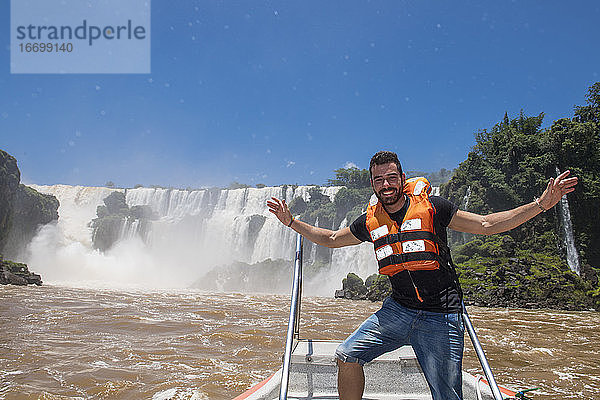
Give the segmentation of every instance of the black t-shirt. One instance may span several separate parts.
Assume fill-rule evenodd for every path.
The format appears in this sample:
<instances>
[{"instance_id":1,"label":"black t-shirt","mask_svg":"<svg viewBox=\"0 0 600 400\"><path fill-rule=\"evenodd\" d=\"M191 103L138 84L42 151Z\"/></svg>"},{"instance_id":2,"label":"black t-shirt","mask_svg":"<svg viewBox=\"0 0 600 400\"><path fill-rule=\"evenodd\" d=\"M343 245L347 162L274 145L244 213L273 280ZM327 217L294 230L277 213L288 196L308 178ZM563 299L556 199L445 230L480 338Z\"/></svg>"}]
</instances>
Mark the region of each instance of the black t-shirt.
<instances>
[{"instance_id":1,"label":"black t-shirt","mask_svg":"<svg viewBox=\"0 0 600 400\"><path fill-rule=\"evenodd\" d=\"M444 261L438 270L409 271L405 270L397 273L390 277L392 288L392 297L405 307L435 312L451 313L460 312L461 308L460 290L453 271L449 264L449 255L442 251L441 256ZM458 208L454 203L438 196L430 196L429 199L434 209L433 221L435 233L443 243L447 243L447 233L446 229ZM350 225L350 230L358 240L373 242L366 226L366 212L360 216ZM400 211L390 214L391 219L397 222L400 226L408 208L408 200ZM418 300L413 283L418 289L423 302Z\"/></svg>"}]
</instances>

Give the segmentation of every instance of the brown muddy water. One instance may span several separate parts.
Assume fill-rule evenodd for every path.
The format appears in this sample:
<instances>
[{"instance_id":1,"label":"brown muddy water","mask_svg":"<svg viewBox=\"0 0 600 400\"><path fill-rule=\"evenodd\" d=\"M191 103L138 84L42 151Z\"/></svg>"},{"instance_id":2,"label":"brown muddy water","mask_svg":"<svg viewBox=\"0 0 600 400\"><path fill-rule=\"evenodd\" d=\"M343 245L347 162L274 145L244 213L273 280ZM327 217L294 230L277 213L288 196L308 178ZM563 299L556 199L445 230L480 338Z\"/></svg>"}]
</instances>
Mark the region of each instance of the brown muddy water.
<instances>
[{"instance_id":1,"label":"brown muddy water","mask_svg":"<svg viewBox=\"0 0 600 400\"><path fill-rule=\"evenodd\" d=\"M253 384L269 376L280 367L289 305L289 295L210 293L187 290L100 289L51 286L39 287L0 287L0 399L231 399ZM516 388L541 387L533 399L600 399L600 313L544 310L491 309L471 307L469 311L498 381ZM315 297L306 297L302 306L301 336L317 339L343 339L365 318L378 307L379 303ZM464 368L474 374L481 374L478 362L467 335Z\"/></svg>"}]
</instances>

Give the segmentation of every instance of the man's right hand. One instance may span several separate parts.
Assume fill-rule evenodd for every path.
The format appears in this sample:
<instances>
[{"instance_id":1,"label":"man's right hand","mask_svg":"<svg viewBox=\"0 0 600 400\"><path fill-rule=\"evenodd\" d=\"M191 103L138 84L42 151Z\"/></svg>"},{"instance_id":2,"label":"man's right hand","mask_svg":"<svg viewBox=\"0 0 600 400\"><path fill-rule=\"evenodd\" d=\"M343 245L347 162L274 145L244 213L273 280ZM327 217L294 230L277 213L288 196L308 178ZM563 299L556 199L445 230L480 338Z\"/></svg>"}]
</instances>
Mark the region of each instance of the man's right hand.
<instances>
[{"instance_id":1,"label":"man's right hand","mask_svg":"<svg viewBox=\"0 0 600 400\"><path fill-rule=\"evenodd\" d=\"M275 215L282 223L289 227L292 222L291 228L309 240L320 245L331 248L335 248L359 244L362 242L351 233L350 227L343 228L337 231L316 227L308 224L300 220L294 219L285 201L272 196L272 201L267 201L269 211Z\"/></svg>"},{"instance_id":2,"label":"man's right hand","mask_svg":"<svg viewBox=\"0 0 600 400\"><path fill-rule=\"evenodd\" d=\"M272 201L267 201L267 206L269 207L269 211L275 215L284 225L289 226L292 221L292 215L287 205L285 200L280 200L275 197L271 197Z\"/></svg>"}]
</instances>

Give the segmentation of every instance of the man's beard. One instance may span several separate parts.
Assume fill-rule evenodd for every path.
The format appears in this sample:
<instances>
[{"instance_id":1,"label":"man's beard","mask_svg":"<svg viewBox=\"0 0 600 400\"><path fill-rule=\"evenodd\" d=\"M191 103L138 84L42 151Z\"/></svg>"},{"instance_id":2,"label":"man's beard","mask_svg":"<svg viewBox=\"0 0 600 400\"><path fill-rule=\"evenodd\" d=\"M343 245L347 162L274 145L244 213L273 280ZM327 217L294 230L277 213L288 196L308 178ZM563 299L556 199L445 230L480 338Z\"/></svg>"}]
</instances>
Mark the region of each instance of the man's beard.
<instances>
[{"instance_id":1,"label":"man's beard","mask_svg":"<svg viewBox=\"0 0 600 400\"><path fill-rule=\"evenodd\" d=\"M402 197L403 196L403 192L396 188L391 188L396 191L393 195L389 196L385 196L381 195L381 192L388 190L389 190L389 188L387 189L383 189L378 192L374 192L376 196L383 205L393 205L399 201Z\"/></svg>"}]
</instances>

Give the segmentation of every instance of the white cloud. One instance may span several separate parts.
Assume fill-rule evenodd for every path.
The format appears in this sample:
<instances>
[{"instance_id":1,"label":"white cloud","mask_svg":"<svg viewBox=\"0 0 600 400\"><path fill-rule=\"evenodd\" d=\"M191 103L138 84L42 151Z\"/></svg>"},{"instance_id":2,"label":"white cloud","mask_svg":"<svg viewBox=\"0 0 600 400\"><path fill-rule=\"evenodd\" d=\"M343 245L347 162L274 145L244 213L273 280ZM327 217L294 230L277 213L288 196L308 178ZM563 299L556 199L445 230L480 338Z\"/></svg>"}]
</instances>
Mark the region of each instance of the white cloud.
<instances>
[{"instance_id":1,"label":"white cloud","mask_svg":"<svg viewBox=\"0 0 600 400\"><path fill-rule=\"evenodd\" d=\"M286 166L289 168L290 167L296 164L294 161L288 161Z\"/></svg>"},{"instance_id":2,"label":"white cloud","mask_svg":"<svg viewBox=\"0 0 600 400\"><path fill-rule=\"evenodd\" d=\"M353 168L360 169L357 164L354 163L350 161L348 161L344 164L344 168L346 169Z\"/></svg>"}]
</instances>

